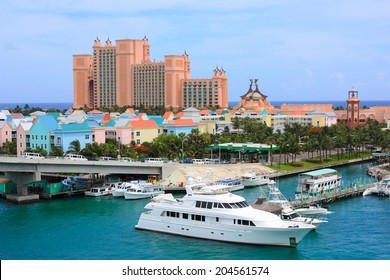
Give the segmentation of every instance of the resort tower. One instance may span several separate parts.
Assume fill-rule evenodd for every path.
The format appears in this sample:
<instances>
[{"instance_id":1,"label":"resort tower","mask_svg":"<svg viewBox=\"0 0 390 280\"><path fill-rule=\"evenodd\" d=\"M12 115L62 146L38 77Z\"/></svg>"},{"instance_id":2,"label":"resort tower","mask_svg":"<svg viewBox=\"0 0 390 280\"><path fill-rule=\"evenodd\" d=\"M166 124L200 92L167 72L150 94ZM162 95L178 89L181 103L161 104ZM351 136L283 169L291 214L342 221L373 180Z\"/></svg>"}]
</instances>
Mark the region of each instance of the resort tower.
<instances>
[{"instance_id":1,"label":"resort tower","mask_svg":"<svg viewBox=\"0 0 390 280\"><path fill-rule=\"evenodd\" d=\"M190 61L187 53L180 55L165 55L163 62L155 62L150 60L150 46L148 40L145 36L143 39L132 39L116 40L116 46L108 39L103 47L98 37L93 43L93 55L86 55L78 54L73 56L74 96L74 107L81 107L86 106L91 108L136 105L142 105L149 107L161 106L174 109L192 107L204 108L209 106L228 108L228 80L224 69L215 68L213 78L197 79L190 79Z\"/></svg>"}]
</instances>

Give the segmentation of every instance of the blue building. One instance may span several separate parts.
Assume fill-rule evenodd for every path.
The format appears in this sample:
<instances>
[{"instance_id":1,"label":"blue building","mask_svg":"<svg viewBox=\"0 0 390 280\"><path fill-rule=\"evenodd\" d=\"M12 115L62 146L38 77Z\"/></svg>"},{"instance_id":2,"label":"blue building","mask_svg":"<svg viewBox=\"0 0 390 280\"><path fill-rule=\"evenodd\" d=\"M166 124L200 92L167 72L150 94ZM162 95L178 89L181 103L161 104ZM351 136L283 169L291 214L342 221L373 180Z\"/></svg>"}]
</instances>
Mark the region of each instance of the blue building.
<instances>
[{"instance_id":1,"label":"blue building","mask_svg":"<svg viewBox=\"0 0 390 280\"><path fill-rule=\"evenodd\" d=\"M56 130L54 130L54 145L62 148L65 153L69 150L70 143L73 141L78 140L80 144L80 149L84 149L87 143L93 143L93 131L86 122L80 124L76 123L68 124L60 124Z\"/></svg>"},{"instance_id":2,"label":"blue building","mask_svg":"<svg viewBox=\"0 0 390 280\"><path fill-rule=\"evenodd\" d=\"M53 131L57 128L58 124L54 117L50 115L44 115L42 116L38 116L35 121L30 130L30 145L31 149L35 149L40 148L44 150L49 154L51 151L51 147L53 143L54 138Z\"/></svg>"}]
</instances>

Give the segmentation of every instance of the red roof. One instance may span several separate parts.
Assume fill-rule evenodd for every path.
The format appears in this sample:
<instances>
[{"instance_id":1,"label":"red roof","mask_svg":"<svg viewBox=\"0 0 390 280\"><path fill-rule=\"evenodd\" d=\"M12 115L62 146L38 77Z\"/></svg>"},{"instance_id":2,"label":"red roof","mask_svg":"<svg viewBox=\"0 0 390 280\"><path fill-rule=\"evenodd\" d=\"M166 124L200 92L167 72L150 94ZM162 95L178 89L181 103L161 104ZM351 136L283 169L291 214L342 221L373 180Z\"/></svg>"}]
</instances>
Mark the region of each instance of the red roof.
<instances>
[{"instance_id":1,"label":"red roof","mask_svg":"<svg viewBox=\"0 0 390 280\"><path fill-rule=\"evenodd\" d=\"M171 115L172 114L174 113L170 112L165 112L163 116L164 119L168 119Z\"/></svg>"},{"instance_id":2,"label":"red roof","mask_svg":"<svg viewBox=\"0 0 390 280\"><path fill-rule=\"evenodd\" d=\"M184 112L178 112L176 115L176 117L182 117L184 114Z\"/></svg>"},{"instance_id":3,"label":"red roof","mask_svg":"<svg viewBox=\"0 0 390 280\"><path fill-rule=\"evenodd\" d=\"M168 124L168 126L196 126L197 124L191 119L177 119L179 120L175 120Z\"/></svg>"},{"instance_id":4,"label":"red roof","mask_svg":"<svg viewBox=\"0 0 390 280\"><path fill-rule=\"evenodd\" d=\"M303 111L292 111L294 112L290 112L289 115L305 115L305 112Z\"/></svg>"},{"instance_id":5,"label":"red roof","mask_svg":"<svg viewBox=\"0 0 390 280\"><path fill-rule=\"evenodd\" d=\"M199 115L204 116L208 116L210 114L210 110L206 109L202 110L199 112Z\"/></svg>"},{"instance_id":6,"label":"red roof","mask_svg":"<svg viewBox=\"0 0 390 280\"><path fill-rule=\"evenodd\" d=\"M129 121L129 125L134 128L158 128L158 127L157 123L153 120L144 120L140 119L140 120Z\"/></svg>"},{"instance_id":7,"label":"red roof","mask_svg":"<svg viewBox=\"0 0 390 280\"><path fill-rule=\"evenodd\" d=\"M94 109L96 110L93 110L87 113L98 114L103 114L105 113L101 111Z\"/></svg>"},{"instance_id":8,"label":"red roof","mask_svg":"<svg viewBox=\"0 0 390 280\"><path fill-rule=\"evenodd\" d=\"M105 113L104 116L103 120L99 121L102 123L108 123L111 119L110 115L107 113Z\"/></svg>"}]
</instances>

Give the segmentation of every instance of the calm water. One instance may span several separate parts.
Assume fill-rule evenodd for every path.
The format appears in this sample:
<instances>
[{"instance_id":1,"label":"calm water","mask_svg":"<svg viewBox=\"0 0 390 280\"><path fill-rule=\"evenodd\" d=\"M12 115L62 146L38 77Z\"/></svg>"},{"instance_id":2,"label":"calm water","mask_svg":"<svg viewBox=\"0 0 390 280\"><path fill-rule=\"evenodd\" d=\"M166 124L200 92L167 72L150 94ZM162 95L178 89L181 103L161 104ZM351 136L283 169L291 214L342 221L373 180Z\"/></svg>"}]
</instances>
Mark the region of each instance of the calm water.
<instances>
[{"instance_id":1,"label":"calm water","mask_svg":"<svg viewBox=\"0 0 390 280\"><path fill-rule=\"evenodd\" d=\"M105 260L144 259L186 260L190 259L203 260L243 259L294 260L390 260L390 199L379 197L358 197L328 205L333 214L329 214L329 222L307 236L296 249L262 246L242 245L195 239L138 230L133 229L147 200L128 201L111 197L89 198L80 196L71 198L60 199L25 205L15 205L0 199L0 259L28 260L33 259L47 260L54 259L68 260L99 259ZM362 175L366 181L365 171L367 164L338 168L346 180L353 181ZM297 176L279 179L279 187L286 197L292 197L297 183ZM254 188L236 192L251 202L255 200L259 194L259 190Z\"/></svg>"}]
</instances>

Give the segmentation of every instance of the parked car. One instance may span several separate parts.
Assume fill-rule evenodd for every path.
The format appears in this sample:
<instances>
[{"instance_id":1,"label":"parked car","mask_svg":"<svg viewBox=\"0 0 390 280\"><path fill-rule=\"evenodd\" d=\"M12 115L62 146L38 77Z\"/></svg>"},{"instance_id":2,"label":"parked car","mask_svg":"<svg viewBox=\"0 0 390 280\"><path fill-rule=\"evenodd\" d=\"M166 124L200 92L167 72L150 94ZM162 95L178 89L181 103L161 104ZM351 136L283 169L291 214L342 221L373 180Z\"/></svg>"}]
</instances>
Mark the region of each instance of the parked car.
<instances>
[{"instance_id":1,"label":"parked car","mask_svg":"<svg viewBox=\"0 0 390 280\"><path fill-rule=\"evenodd\" d=\"M114 161L117 159L111 158L113 157L101 156L99 159L99 161Z\"/></svg>"},{"instance_id":2,"label":"parked car","mask_svg":"<svg viewBox=\"0 0 390 280\"><path fill-rule=\"evenodd\" d=\"M45 159L45 157L44 157L40 154L38 153L27 152L23 153L22 157L24 158L31 159Z\"/></svg>"},{"instance_id":3,"label":"parked car","mask_svg":"<svg viewBox=\"0 0 390 280\"><path fill-rule=\"evenodd\" d=\"M86 159L83 155L73 154L68 154L63 158L67 160L78 161L87 161L87 157Z\"/></svg>"}]
</instances>

